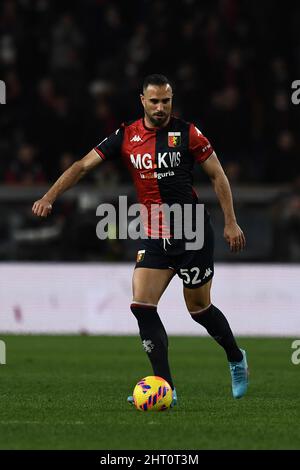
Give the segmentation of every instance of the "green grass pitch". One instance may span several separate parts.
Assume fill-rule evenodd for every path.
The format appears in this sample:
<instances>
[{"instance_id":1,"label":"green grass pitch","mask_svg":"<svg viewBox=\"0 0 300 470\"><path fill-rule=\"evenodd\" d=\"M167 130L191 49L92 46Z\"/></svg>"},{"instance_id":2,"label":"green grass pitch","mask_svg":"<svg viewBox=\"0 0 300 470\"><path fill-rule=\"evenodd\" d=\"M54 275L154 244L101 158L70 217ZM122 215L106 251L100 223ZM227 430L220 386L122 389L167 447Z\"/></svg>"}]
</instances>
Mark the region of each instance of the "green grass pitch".
<instances>
[{"instance_id":1,"label":"green grass pitch","mask_svg":"<svg viewBox=\"0 0 300 470\"><path fill-rule=\"evenodd\" d=\"M126 399L137 381L145 375L151 375L147 357L143 351L138 337L74 336L9 336L0 337L6 342L7 364L0 366L1 413L0 418L0 449L142 449L146 450L215 449L300 449L300 365L293 365L291 361L291 339L259 338L239 338L239 344L247 350L250 369L250 383L248 395L239 401L231 397L231 388L228 366L222 349L208 337L170 337L170 360L180 405L172 410L158 413L140 412L127 404Z\"/></svg>"}]
</instances>

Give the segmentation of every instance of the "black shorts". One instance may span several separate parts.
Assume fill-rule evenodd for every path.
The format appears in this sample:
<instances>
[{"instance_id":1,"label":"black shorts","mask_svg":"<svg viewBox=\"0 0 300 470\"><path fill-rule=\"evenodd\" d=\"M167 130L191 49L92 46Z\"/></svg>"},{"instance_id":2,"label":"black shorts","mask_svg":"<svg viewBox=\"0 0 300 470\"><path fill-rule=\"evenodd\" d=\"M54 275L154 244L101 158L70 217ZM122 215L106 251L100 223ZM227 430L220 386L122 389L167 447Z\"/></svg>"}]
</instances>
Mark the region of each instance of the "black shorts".
<instances>
[{"instance_id":1,"label":"black shorts","mask_svg":"<svg viewBox=\"0 0 300 470\"><path fill-rule=\"evenodd\" d=\"M173 239L150 239L141 240L139 249L137 255L136 268L168 269L169 268L174 270L174 274L176 273L183 281L184 286L192 289L197 288L207 283L213 277L214 271L214 262L213 258L214 250L214 233L208 217L206 217L204 233L204 246L199 250L185 250L185 241Z\"/></svg>"}]
</instances>

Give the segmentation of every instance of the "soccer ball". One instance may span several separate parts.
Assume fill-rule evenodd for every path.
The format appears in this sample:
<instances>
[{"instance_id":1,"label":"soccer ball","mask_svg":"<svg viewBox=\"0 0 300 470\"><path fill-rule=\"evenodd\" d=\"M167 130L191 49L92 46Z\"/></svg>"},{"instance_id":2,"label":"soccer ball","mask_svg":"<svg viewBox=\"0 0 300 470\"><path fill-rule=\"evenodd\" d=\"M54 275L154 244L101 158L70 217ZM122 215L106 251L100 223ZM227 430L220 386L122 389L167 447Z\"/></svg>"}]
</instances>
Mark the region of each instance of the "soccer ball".
<instances>
[{"instance_id":1,"label":"soccer ball","mask_svg":"<svg viewBox=\"0 0 300 470\"><path fill-rule=\"evenodd\" d=\"M139 381L136 385L133 392L133 397L135 406L138 410L145 411L160 411L168 409L170 407L172 400L172 391L171 387L168 382L164 379L158 376L147 376Z\"/></svg>"}]
</instances>

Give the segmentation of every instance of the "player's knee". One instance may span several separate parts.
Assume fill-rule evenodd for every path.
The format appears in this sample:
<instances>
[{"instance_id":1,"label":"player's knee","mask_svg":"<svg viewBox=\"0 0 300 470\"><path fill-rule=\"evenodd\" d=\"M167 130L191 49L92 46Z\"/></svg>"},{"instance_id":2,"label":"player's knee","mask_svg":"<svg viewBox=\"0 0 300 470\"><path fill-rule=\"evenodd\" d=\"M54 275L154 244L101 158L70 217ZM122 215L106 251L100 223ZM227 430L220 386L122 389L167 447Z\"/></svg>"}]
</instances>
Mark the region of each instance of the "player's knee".
<instances>
[{"instance_id":1,"label":"player's knee","mask_svg":"<svg viewBox=\"0 0 300 470\"><path fill-rule=\"evenodd\" d=\"M149 302L141 301L137 300L133 300L130 306L130 308L133 314L135 315L137 311L142 311L146 309L156 309L157 307L158 306Z\"/></svg>"},{"instance_id":2,"label":"player's knee","mask_svg":"<svg viewBox=\"0 0 300 470\"><path fill-rule=\"evenodd\" d=\"M153 324L156 324L158 320L160 322L159 317L157 311L157 307L148 303L138 303L133 301L131 305L130 306L132 313L135 317L138 322L140 329L142 328L143 330L148 327L152 328Z\"/></svg>"},{"instance_id":3,"label":"player's knee","mask_svg":"<svg viewBox=\"0 0 300 470\"><path fill-rule=\"evenodd\" d=\"M211 303L209 299L201 301L187 303L187 307L190 314L192 315L204 313L211 305Z\"/></svg>"}]
</instances>

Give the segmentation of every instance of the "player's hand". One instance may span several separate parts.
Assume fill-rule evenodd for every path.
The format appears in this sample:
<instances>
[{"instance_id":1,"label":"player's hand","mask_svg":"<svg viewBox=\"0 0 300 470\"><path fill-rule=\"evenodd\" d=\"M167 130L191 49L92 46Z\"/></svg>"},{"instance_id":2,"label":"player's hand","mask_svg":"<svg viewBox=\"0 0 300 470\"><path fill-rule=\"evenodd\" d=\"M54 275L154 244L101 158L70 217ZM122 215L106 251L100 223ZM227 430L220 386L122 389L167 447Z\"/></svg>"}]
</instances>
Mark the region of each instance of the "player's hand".
<instances>
[{"instance_id":1,"label":"player's hand","mask_svg":"<svg viewBox=\"0 0 300 470\"><path fill-rule=\"evenodd\" d=\"M227 224L225 225L224 232L224 237L228 243L232 252L238 252L243 250L246 244L244 233L236 222L232 222L234 223Z\"/></svg>"},{"instance_id":2,"label":"player's hand","mask_svg":"<svg viewBox=\"0 0 300 470\"><path fill-rule=\"evenodd\" d=\"M33 204L32 211L36 216L45 217L46 217L51 213L52 209L52 204L47 200L43 198L39 200L38 200Z\"/></svg>"}]
</instances>

